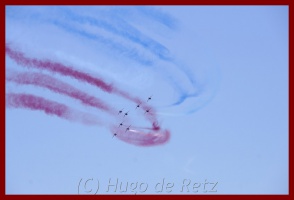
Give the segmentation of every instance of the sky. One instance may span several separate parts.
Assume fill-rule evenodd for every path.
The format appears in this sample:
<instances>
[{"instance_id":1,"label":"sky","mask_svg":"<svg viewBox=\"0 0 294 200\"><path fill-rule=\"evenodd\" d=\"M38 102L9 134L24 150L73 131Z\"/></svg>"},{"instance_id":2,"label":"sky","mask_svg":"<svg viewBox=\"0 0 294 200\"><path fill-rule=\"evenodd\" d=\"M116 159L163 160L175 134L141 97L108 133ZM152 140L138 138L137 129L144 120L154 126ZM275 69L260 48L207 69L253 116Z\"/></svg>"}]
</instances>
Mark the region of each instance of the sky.
<instances>
[{"instance_id":1,"label":"sky","mask_svg":"<svg viewBox=\"0 0 294 200\"><path fill-rule=\"evenodd\" d=\"M288 194L288 6L73 6L6 6L6 194Z\"/></svg>"}]
</instances>

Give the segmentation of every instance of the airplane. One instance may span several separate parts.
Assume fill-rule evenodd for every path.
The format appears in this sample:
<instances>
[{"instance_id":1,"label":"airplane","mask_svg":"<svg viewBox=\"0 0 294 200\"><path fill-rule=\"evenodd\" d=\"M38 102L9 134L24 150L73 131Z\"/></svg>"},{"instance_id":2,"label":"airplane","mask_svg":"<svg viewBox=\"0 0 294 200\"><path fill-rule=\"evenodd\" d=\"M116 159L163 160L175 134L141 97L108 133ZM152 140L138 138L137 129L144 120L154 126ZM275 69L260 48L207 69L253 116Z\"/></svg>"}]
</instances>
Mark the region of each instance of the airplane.
<instances>
[{"instance_id":1,"label":"airplane","mask_svg":"<svg viewBox=\"0 0 294 200\"><path fill-rule=\"evenodd\" d=\"M123 123L122 121L119 125L119 127L123 125Z\"/></svg>"},{"instance_id":2,"label":"airplane","mask_svg":"<svg viewBox=\"0 0 294 200\"><path fill-rule=\"evenodd\" d=\"M144 114L149 113L150 109L147 109Z\"/></svg>"},{"instance_id":3,"label":"airplane","mask_svg":"<svg viewBox=\"0 0 294 200\"><path fill-rule=\"evenodd\" d=\"M119 109L118 115L122 113L123 109L121 109L120 111Z\"/></svg>"},{"instance_id":4,"label":"airplane","mask_svg":"<svg viewBox=\"0 0 294 200\"><path fill-rule=\"evenodd\" d=\"M129 131L130 129L131 124L129 127L127 127L125 132Z\"/></svg>"},{"instance_id":5,"label":"airplane","mask_svg":"<svg viewBox=\"0 0 294 200\"><path fill-rule=\"evenodd\" d=\"M137 105L136 108L136 109L140 107L141 103Z\"/></svg>"},{"instance_id":6,"label":"airplane","mask_svg":"<svg viewBox=\"0 0 294 200\"><path fill-rule=\"evenodd\" d=\"M112 138L116 136L118 134L116 133L115 132Z\"/></svg>"},{"instance_id":7,"label":"airplane","mask_svg":"<svg viewBox=\"0 0 294 200\"><path fill-rule=\"evenodd\" d=\"M152 94L149 98L148 96L147 102L152 99Z\"/></svg>"},{"instance_id":8,"label":"airplane","mask_svg":"<svg viewBox=\"0 0 294 200\"><path fill-rule=\"evenodd\" d=\"M129 111L125 113L124 116L124 117L127 116Z\"/></svg>"}]
</instances>

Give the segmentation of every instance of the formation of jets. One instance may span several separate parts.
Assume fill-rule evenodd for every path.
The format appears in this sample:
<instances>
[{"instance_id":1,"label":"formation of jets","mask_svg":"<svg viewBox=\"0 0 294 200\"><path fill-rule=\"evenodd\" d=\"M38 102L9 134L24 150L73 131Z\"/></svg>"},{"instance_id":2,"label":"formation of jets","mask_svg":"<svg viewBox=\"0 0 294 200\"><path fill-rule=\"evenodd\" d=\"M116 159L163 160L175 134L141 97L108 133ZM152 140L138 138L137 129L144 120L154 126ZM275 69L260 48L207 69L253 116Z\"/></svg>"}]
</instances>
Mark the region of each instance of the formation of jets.
<instances>
[{"instance_id":1,"label":"formation of jets","mask_svg":"<svg viewBox=\"0 0 294 200\"><path fill-rule=\"evenodd\" d=\"M118 115L122 114L123 116L124 117L128 115L129 111L128 111L124 113L123 115L123 113L123 109L122 109L118 111ZM130 131L130 129L131 125L130 125L125 129L125 133L129 131ZM123 123L125 122L121 122L118 127L119 129L121 126L125 126L124 125ZM150 111L150 109L146 109L144 114L149 113ZM152 99L152 95L148 97L147 102ZM136 107L135 109L139 108L141 104L140 102ZM116 131L113 135L113 137L117 136L117 132Z\"/></svg>"}]
</instances>

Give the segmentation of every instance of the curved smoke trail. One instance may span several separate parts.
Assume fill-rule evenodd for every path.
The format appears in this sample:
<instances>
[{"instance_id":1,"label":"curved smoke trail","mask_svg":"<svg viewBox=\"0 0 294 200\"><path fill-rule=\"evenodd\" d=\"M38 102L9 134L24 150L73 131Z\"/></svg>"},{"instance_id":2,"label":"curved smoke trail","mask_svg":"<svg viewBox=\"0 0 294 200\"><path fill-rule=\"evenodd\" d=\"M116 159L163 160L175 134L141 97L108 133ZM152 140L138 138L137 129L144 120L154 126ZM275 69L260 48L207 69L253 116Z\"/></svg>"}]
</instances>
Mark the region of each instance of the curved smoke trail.
<instances>
[{"instance_id":1,"label":"curved smoke trail","mask_svg":"<svg viewBox=\"0 0 294 200\"><path fill-rule=\"evenodd\" d=\"M148 32L144 32L139 24L143 21L160 24L168 29L167 34L171 33L177 29L177 21L174 17L155 8L146 6L142 7L117 7L113 8L107 7L90 7L54 6L49 9L45 7L40 8L41 10L33 8L25 8L21 7L8 9L7 15L12 19L21 20L25 21L26 18L30 23L34 23L34 28L43 24L54 27L75 37L79 40L84 40L93 43L94 51L102 49L115 55L121 56L122 59L126 58L135 62L131 69L143 70L141 68L150 69L167 83L165 87L170 87L172 90L168 99L164 99L163 103L157 106L164 113L169 113L174 115L192 113L201 107L211 99L215 90L211 87L195 78L195 75L190 68L183 64L173 55L171 50L161 41ZM191 101L190 107L185 106L187 101ZM105 88L111 89L111 84L106 84ZM205 93L211 93L209 96ZM98 52L100 56L102 52ZM171 108L168 112L167 108ZM28 17L31 15L35 17ZM157 30L153 32L157 33ZM125 66L120 64L119 66Z\"/></svg>"},{"instance_id":2,"label":"curved smoke trail","mask_svg":"<svg viewBox=\"0 0 294 200\"><path fill-rule=\"evenodd\" d=\"M84 105L89 106L107 114L107 117L112 117L114 122L103 122L103 125L109 128L112 134L116 134L117 138L136 145L156 145L166 143L170 136L170 132L162 129L159 125L157 115L175 116L191 114L209 102L213 97L215 90L215 72L204 63L204 67L198 67L197 62L207 53L201 48L198 53L202 53L193 59L193 71L173 55L170 47L164 42L168 34L173 34L178 27L177 20L170 15L152 7L67 7L63 6L57 7L19 7L7 6L6 11L6 55L20 67L40 71L36 72L12 73L6 77L6 81L22 85L31 85L43 88L78 101ZM79 82L86 83L110 95L114 95L118 97L117 103L122 105L121 98L134 106L141 105L136 111L151 125L148 127L133 123L127 118L117 114L118 109L103 97L97 97L65 82L60 78L53 77L56 73L60 77L73 78ZM42 59L38 56L31 57L27 54L14 48L11 44L17 44L28 49L45 54L47 59ZM155 96L152 107L144 100L134 94L142 94L142 91ZM19 97L10 95L10 99L25 99ZM98 72L99 76L91 74L90 70ZM21 104L21 107L33 108L26 104ZM47 71L50 75L43 74L42 71ZM122 120L124 124L121 126L117 126ZM83 69L77 69L76 66L83 66ZM84 71L85 67L89 69L88 73ZM158 33L163 35L165 37L159 37ZM73 64L62 64L66 62Z\"/></svg>"},{"instance_id":3,"label":"curved smoke trail","mask_svg":"<svg viewBox=\"0 0 294 200\"><path fill-rule=\"evenodd\" d=\"M143 110L148 110L148 114L143 116L152 124L151 128L131 128L126 130L121 127L117 127L117 124L105 122L99 124L107 127L121 140L135 145L146 146L152 146L166 143L170 137L170 132L167 130L162 130L157 121L155 109L148 105L140 99L132 96L126 92L116 87L112 84L108 84L103 80L59 63L48 60L42 60L26 57L22 52L14 50L7 43L6 48L6 54L20 66L45 70L74 78L80 81L83 81L93 85L105 92L118 95L140 105ZM34 72L24 72L20 73L16 72L11 72L6 78L7 81L14 82L18 84L27 84L45 88L57 93L76 99L89 106L91 106L101 110L117 118L117 115L114 109L104 101L88 94L62 81L48 75ZM70 120L74 120L77 113L65 105L32 95L26 94L13 94L9 93L7 96L7 106L17 108L28 108L32 110L42 110L49 114L56 114L54 115ZM88 116L88 114L80 114L82 116ZM97 117L93 117L94 120Z\"/></svg>"}]
</instances>

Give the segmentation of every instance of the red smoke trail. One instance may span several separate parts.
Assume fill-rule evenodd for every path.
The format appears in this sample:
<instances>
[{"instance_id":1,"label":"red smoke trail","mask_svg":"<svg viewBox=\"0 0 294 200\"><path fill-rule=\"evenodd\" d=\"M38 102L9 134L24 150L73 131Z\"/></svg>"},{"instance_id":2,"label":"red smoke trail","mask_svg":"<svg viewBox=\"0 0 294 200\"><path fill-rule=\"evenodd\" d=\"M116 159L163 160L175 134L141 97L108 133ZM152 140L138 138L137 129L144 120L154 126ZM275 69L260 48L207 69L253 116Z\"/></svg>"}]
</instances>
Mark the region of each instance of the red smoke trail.
<instances>
[{"instance_id":1,"label":"red smoke trail","mask_svg":"<svg viewBox=\"0 0 294 200\"><path fill-rule=\"evenodd\" d=\"M43 87L55 92L66 95L75 99L77 99L81 101L81 102L85 104L107 112L114 115L115 111L109 106L105 104L107 103L101 101L101 100L93 96L88 95L87 93L83 92L72 86L59 80L48 75L46 75L38 73L26 73L28 72L21 73L13 72L13 75L6 76L6 80L15 82L19 84L28 84Z\"/></svg>"},{"instance_id":2,"label":"red smoke trail","mask_svg":"<svg viewBox=\"0 0 294 200\"><path fill-rule=\"evenodd\" d=\"M72 121L78 121L88 125L101 125L101 122L100 122L92 115L85 113L80 112L73 109L63 104L62 104L33 95L21 93L20 94L14 93L9 93L7 94L6 95L6 106L8 107L19 108L27 108L33 110L40 110L45 112L46 114L53 115Z\"/></svg>"},{"instance_id":3,"label":"red smoke trail","mask_svg":"<svg viewBox=\"0 0 294 200\"><path fill-rule=\"evenodd\" d=\"M62 75L72 77L78 80L83 81L84 81L101 89L106 92L110 93L114 93L122 96L137 103L141 103L140 99L132 97L132 96L125 92L113 87L113 85L107 83L101 79L79 71L68 66L63 65L63 64L46 60L45 61L36 59L32 59L24 56L22 52L16 51L10 48L8 44L6 44L6 50L5 50L8 56L19 64L22 65L39 69L47 70L53 72L58 73Z\"/></svg>"},{"instance_id":4,"label":"red smoke trail","mask_svg":"<svg viewBox=\"0 0 294 200\"><path fill-rule=\"evenodd\" d=\"M163 144L167 142L170 138L170 132L167 130L159 130L155 132L154 130L151 131L147 133L142 130L134 130L130 129L130 131L126 132L122 128L121 130L117 130L117 127L113 127L112 130L117 133L117 137L121 140L122 140L128 143L140 146L151 146Z\"/></svg>"},{"instance_id":5,"label":"red smoke trail","mask_svg":"<svg viewBox=\"0 0 294 200\"><path fill-rule=\"evenodd\" d=\"M84 73L80 72L69 67L63 65L59 63L48 61L44 61L36 59L31 59L24 56L22 52L18 52L14 50L12 50L6 43L6 53L14 60L19 64L26 65L24 66L34 67L39 69L43 69L58 73L67 76L74 77L75 79L85 81L100 88L101 89L106 92L111 92L114 88L100 79L91 76L91 75Z\"/></svg>"},{"instance_id":6,"label":"red smoke trail","mask_svg":"<svg viewBox=\"0 0 294 200\"><path fill-rule=\"evenodd\" d=\"M71 77L81 81L84 81L101 89L106 92L116 94L121 96L136 103L141 105L144 110L151 110L150 114L145 116L153 125L156 130L158 127L154 126L157 122L154 108L152 108L143 101L138 98L133 97L126 92L114 87L112 84L107 83L100 78L94 77L86 73L79 71L68 66L63 65L63 64L47 60L42 60L31 58L26 57L23 53L12 49L7 43L6 46L6 53L8 56L19 64L24 66L31 67L43 70L47 70L53 72L58 73L62 75Z\"/></svg>"},{"instance_id":7,"label":"red smoke trail","mask_svg":"<svg viewBox=\"0 0 294 200\"><path fill-rule=\"evenodd\" d=\"M46 60L41 60L29 58L24 56L22 52L19 52L12 49L6 44L6 52L8 56L22 66L32 67L37 69L46 70L53 72L58 73L62 75L71 77L81 81L84 81L101 89L106 92L116 94L121 96L138 104L141 103L141 107L145 110L150 110L150 112L145 115L145 118L149 120L152 124L152 128L147 128L153 131L146 133L142 131L132 129L126 132L120 129L116 125L109 128L114 132L118 133L117 136L120 139L126 142L137 145L149 146L154 145L165 143L169 139L170 135L169 131L165 130L161 130L156 118L155 109L151 107L144 102L138 98L133 97L126 92L114 87L112 84L107 84L106 82L99 78L94 77L86 73L77 70L59 63ZM76 97L81 98L78 94L78 96L73 95L72 97ZM72 95L71 93L66 95Z\"/></svg>"}]
</instances>

